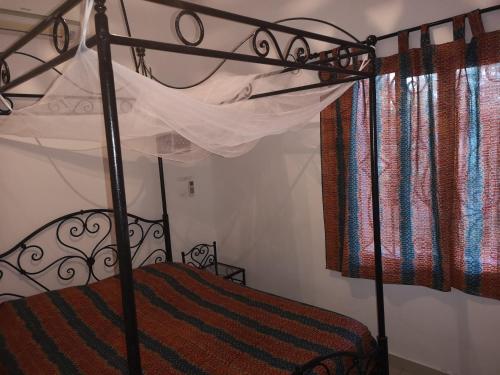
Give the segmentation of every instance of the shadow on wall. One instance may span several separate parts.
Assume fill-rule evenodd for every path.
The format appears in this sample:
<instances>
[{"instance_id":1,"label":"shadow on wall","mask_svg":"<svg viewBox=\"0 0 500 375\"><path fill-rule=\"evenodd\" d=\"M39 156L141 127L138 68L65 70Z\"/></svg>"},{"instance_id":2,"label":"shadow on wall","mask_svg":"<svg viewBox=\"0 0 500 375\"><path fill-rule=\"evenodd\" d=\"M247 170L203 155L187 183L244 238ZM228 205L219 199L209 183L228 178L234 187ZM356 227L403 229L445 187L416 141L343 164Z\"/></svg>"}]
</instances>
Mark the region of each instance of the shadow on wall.
<instances>
[{"instance_id":1,"label":"shadow on wall","mask_svg":"<svg viewBox=\"0 0 500 375\"><path fill-rule=\"evenodd\" d=\"M467 294L454 288L449 292L443 292L420 286L391 284L385 286L385 295L387 320L389 332L388 336L393 338L392 353L422 364L430 366L446 373L466 375L473 374L483 374L487 375L500 373L500 362L495 354L497 350L497 334L500 330L500 322L498 315L499 301ZM411 332L411 340L398 340L398 344L394 345L396 337ZM446 347L442 350L436 350L442 345Z\"/></svg>"},{"instance_id":2,"label":"shadow on wall","mask_svg":"<svg viewBox=\"0 0 500 375\"><path fill-rule=\"evenodd\" d=\"M273 292L302 289L301 282L297 274L308 260L304 258L304 233L312 234L309 217L308 195L303 186L297 186L318 154L318 145L307 131L301 131L302 139L295 134L270 137L261 141L252 152L235 159L217 159L214 164L214 186L215 201L214 214L217 224L217 238L219 242L219 256L222 260L246 267L251 286ZM294 236L296 226L301 226L302 232L300 236ZM299 206L295 195L301 196ZM315 180L314 185L321 182ZM320 178L320 171L316 178Z\"/></svg>"},{"instance_id":3,"label":"shadow on wall","mask_svg":"<svg viewBox=\"0 0 500 375\"><path fill-rule=\"evenodd\" d=\"M2 193L1 201L4 212L9 219L2 226L1 247L7 247L26 234L51 219L71 211L88 208L104 208L111 207L111 202L107 161L103 156L103 150L98 150L83 152L73 152L5 139L0 139L0 154L3 160L9 160L0 167L0 189ZM151 158L135 153L124 152L124 170L129 211L145 217L160 218L161 214L158 173L156 163L152 163Z\"/></svg>"}]
</instances>

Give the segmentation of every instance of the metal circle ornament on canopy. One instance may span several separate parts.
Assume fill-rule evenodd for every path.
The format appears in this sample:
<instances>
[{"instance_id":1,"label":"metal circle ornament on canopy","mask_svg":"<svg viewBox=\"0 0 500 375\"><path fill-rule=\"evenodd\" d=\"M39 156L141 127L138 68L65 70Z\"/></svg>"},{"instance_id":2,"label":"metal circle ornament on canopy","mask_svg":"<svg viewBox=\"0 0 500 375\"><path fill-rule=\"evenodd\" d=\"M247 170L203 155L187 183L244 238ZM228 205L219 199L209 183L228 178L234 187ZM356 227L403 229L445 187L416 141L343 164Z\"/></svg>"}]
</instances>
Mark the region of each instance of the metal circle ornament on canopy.
<instances>
[{"instance_id":1,"label":"metal circle ornament on canopy","mask_svg":"<svg viewBox=\"0 0 500 375\"><path fill-rule=\"evenodd\" d=\"M204 37L204 27L202 22L199 16L194 12L187 10L181 10L178 14L175 20L175 30L177 35L183 44L191 46L198 46L203 41ZM196 23L198 30L198 36L195 41L191 41L185 38L181 31L180 22L185 15L187 15L194 19Z\"/></svg>"}]
</instances>

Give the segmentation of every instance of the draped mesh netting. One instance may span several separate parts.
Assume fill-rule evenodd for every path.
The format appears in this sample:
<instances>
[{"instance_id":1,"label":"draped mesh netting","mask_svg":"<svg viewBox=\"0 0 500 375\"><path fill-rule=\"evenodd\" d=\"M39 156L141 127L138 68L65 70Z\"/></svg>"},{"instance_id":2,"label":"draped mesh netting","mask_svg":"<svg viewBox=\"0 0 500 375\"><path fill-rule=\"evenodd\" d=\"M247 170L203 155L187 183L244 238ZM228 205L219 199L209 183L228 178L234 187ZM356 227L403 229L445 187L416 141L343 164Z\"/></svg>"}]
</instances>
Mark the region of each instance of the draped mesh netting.
<instances>
[{"instance_id":1,"label":"draped mesh netting","mask_svg":"<svg viewBox=\"0 0 500 375\"><path fill-rule=\"evenodd\" d=\"M247 99L253 94L318 82L317 72L307 71L297 71L279 74L235 76L221 75L198 87L188 90L177 90L166 87L114 61L113 65L122 147L176 161L189 162L201 159L211 153L225 157L239 156L251 149L260 138L298 128L306 123L347 90L353 83L345 83L329 87L251 100ZM93 4L93 0L87 0L82 20L82 37L77 54L41 100L35 104L13 112L10 116L5 116L0 123L0 136L13 135L27 139L59 139L58 148L75 148L75 142L85 144L85 148L103 147L105 143L97 52L87 48L83 42Z\"/></svg>"}]
</instances>

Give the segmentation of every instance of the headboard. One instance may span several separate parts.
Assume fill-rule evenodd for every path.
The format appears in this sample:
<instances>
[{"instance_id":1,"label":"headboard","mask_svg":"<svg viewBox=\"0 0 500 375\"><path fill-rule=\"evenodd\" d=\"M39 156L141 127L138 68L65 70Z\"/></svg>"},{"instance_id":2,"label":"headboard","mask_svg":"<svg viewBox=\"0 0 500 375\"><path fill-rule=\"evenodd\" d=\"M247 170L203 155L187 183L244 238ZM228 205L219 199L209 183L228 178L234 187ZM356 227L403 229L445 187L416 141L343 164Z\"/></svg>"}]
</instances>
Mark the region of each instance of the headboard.
<instances>
[{"instance_id":1,"label":"headboard","mask_svg":"<svg viewBox=\"0 0 500 375\"><path fill-rule=\"evenodd\" d=\"M113 227L113 211L109 209L89 209L70 213L50 221L31 233L9 250L0 252L0 302L10 298L20 297L70 286L83 285L117 274L117 250ZM150 220L128 213L128 222L133 268L139 267L146 264L167 261L167 253L165 249L165 232L162 220Z\"/></svg>"}]
</instances>

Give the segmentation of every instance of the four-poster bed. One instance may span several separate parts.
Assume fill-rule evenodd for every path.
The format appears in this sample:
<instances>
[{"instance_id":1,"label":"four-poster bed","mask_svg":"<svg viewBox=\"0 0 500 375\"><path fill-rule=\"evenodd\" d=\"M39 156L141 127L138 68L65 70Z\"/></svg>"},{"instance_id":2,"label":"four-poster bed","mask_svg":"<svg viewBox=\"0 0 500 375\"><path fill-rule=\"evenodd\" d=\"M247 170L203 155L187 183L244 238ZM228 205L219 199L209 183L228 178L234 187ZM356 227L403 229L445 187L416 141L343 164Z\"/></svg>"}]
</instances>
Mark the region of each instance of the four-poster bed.
<instances>
[{"instance_id":1,"label":"four-poster bed","mask_svg":"<svg viewBox=\"0 0 500 375\"><path fill-rule=\"evenodd\" d=\"M86 46L90 48L97 47L100 83L113 206L113 210L105 211L114 216L114 231L117 243L109 246L117 255L121 293L121 301L126 341L127 367L130 374L142 374L140 343L145 337L138 332L136 300L134 296L134 277L141 280L140 286L156 272L158 277L168 278L167 273L180 274L194 272L183 268L180 272L175 265L154 266L145 270L133 271L132 260L135 255L129 234L131 222L127 209L121 153L120 133L114 73L110 45L120 45L135 48L142 54L147 49L275 66L291 70L299 69L333 73L332 78L317 83L253 94L250 98L256 99L366 79L370 79L370 111L371 169L376 288L378 327L377 348L370 353L370 340L365 337L366 345L361 352L345 351L340 350L321 354L303 363L297 363L293 374L305 374L320 369L330 372L329 366L342 373L377 371L388 374L388 354L385 330L379 207L376 124L375 74L374 63L376 38L372 35L363 42L345 40L239 15L179 0L146 0L153 3L181 9L176 21L176 31L183 44L176 44L116 35L109 32L104 0L95 0L95 35L86 40ZM55 30L63 23L62 16L82 0L67 0L28 33L0 54L2 68L0 94L4 93L70 59L78 53L78 46L70 48L67 42L61 46L55 40L59 56L12 80L6 59L29 42L54 22ZM252 40L254 55L216 50L198 47L205 34L199 14L256 27ZM82 231L93 232L88 217L94 213L80 212L54 220L23 240L13 249L0 255L0 261L5 264L7 256L19 251L17 267L12 267L22 276L27 276L33 282L32 275L20 266L19 259L29 246L25 243L36 234L51 225L58 225L66 219L81 215L89 215L78 219L82 226ZM167 264L172 263L172 259L162 160L158 157L163 215L161 221L149 221L132 215L132 224L142 221L150 222L161 227L165 246L161 251ZM268 298L261 294L235 288L240 286L229 286L207 276L192 274L194 278L207 277L207 282L226 294L230 293L235 299L252 298L256 300ZM192 16L200 28L198 40L190 41L183 37L179 30L179 19L185 15ZM333 55L328 52L321 55L310 51L308 39L326 43L330 46L329 50L338 49L340 53ZM91 254L82 256L90 271L85 285L91 280L100 280L92 274L97 251L95 247ZM284 53L272 32L284 33L293 37ZM287 309L301 310L305 317L325 314L307 307L291 304ZM111 290L117 279L111 278L88 287L88 293L93 293L105 284ZM335 333L346 331L335 322L340 317L325 315L323 324L335 326ZM278 59L269 57L271 46L269 42L257 40L259 33L265 34L277 50ZM368 56L367 63L364 69L355 69L352 62L359 56ZM52 299L59 298L65 293L70 300L74 289L70 288L57 294L49 294ZM286 305L284 301L275 297L266 308L274 311L276 305ZM359 326L352 320L344 317L354 330L360 330ZM219 296L213 296L211 301L214 306L224 303L218 300ZM297 41L303 44L294 54L292 49ZM59 276L65 259L57 261ZM17 312L23 303L19 302L14 308ZM151 297L159 305L166 304ZM39 260L36 255L31 255L33 261ZM174 295L165 295L166 301ZM273 374L272 366L267 371ZM71 228L71 236L76 231ZM334 363L327 366L328 360ZM376 354L376 366L373 361Z\"/></svg>"}]
</instances>

